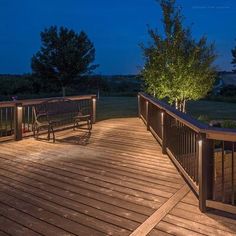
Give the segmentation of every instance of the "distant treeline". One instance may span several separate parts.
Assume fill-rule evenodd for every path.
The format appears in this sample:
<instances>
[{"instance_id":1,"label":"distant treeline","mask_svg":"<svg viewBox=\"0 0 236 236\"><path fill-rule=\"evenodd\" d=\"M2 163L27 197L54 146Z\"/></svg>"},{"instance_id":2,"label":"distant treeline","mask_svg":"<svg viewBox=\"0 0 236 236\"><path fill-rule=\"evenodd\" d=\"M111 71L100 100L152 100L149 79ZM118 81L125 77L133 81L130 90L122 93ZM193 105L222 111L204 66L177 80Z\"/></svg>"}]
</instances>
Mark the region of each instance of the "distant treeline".
<instances>
[{"instance_id":1,"label":"distant treeline","mask_svg":"<svg viewBox=\"0 0 236 236\"><path fill-rule=\"evenodd\" d=\"M141 78L135 75L120 75L110 76L92 75L90 76L86 76L75 78L73 84L66 88L66 96L93 93L99 94L102 96L135 96L141 90L142 86L142 82ZM61 96L61 87L59 83L56 79L41 79L28 74L24 75L0 75L0 100L12 100L12 97L16 97L19 99Z\"/></svg>"}]
</instances>

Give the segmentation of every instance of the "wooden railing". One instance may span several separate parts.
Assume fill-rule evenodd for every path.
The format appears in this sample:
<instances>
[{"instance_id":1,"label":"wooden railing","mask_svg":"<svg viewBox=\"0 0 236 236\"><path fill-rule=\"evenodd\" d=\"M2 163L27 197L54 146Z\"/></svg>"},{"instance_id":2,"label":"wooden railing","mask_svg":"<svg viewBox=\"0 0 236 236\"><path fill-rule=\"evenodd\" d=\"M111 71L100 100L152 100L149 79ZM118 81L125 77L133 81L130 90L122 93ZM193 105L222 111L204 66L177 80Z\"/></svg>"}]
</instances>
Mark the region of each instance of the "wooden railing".
<instances>
[{"instance_id":1,"label":"wooden railing","mask_svg":"<svg viewBox=\"0 0 236 236\"><path fill-rule=\"evenodd\" d=\"M144 93L139 93L138 98L138 103L139 115L142 119L150 131L161 145L163 153L168 155L191 187L199 197L199 207L201 211L205 212L208 207L236 214L236 137L236 129L224 129L211 127L198 121L168 105Z\"/></svg>"},{"instance_id":2,"label":"wooden railing","mask_svg":"<svg viewBox=\"0 0 236 236\"><path fill-rule=\"evenodd\" d=\"M33 135L33 131L32 129L34 121L33 110L33 106L42 102L49 98L44 98L42 99L36 99L22 100L6 102L0 102L0 141L2 141L11 139L20 140L24 137ZM78 96L66 97L75 101L80 108L85 108L89 109L88 113L92 114L93 119L93 123L95 123L96 117L96 95L86 95L82 96Z\"/></svg>"}]
</instances>

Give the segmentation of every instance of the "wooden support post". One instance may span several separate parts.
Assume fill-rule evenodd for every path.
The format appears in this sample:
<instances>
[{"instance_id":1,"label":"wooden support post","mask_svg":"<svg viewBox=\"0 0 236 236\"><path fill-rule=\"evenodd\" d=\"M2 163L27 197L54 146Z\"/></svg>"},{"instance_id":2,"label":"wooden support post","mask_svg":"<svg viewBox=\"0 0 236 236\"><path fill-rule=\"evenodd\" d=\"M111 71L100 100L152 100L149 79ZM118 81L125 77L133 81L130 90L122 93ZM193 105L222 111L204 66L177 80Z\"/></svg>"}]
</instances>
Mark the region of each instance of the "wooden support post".
<instances>
[{"instance_id":1,"label":"wooden support post","mask_svg":"<svg viewBox=\"0 0 236 236\"><path fill-rule=\"evenodd\" d=\"M161 129L162 133L161 131L162 138L161 136L162 140L162 152L163 154L167 154L166 145L167 141L166 143L167 139L167 132L166 117L166 113L163 109L161 112Z\"/></svg>"},{"instance_id":2,"label":"wooden support post","mask_svg":"<svg viewBox=\"0 0 236 236\"><path fill-rule=\"evenodd\" d=\"M140 118L141 111L140 104L140 97L139 93L137 97L138 99L138 117Z\"/></svg>"},{"instance_id":3,"label":"wooden support post","mask_svg":"<svg viewBox=\"0 0 236 236\"><path fill-rule=\"evenodd\" d=\"M17 141L22 140L22 120L23 112L23 108L21 103L17 103L15 104L14 115L14 139Z\"/></svg>"},{"instance_id":4,"label":"wooden support post","mask_svg":"<svg viewBox=\"0 0 236 236\"><path fill-rule=\"evenodd\" d=\"M198 168L199 188L199 207L202 212L206 212L207 209L206 204L206 200L210 198L212 198L213 182L213 174L214 150L212 140L206 139L206 135L201 133L198 135L197 142L197 148Z\"/></svg>"},{"instance_id":5,"label":"wooden support post","mask_svg":"<svg viewBox=\"0 0 236 236\"><path fill-rule=\"evenodd\" d=\"M96 121L96 104L97 100L96 97L93 97L92 100L92 119L93 125Z\"/></svg>"},{"instance_id":6,"label":"wooden support post","mask_svg":"<svg viewBox=\"0 0 236 236\"><path fill-rule=\"evenodd\" d=\"M146 117L146 122L147 130L150 130L149 125L149 103L150 102L146 101L146 115L145 119Z\"/></svg>"}]
</instances>

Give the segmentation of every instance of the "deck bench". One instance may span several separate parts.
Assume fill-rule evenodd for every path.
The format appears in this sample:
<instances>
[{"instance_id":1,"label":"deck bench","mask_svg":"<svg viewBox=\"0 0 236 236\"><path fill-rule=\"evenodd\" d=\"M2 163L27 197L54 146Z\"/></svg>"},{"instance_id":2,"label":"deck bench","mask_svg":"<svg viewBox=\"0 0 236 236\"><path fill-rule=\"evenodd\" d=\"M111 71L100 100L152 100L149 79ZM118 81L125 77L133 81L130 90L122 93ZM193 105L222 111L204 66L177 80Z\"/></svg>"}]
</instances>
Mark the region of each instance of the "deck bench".
<instances>
[{"instance_id":1,"label":"deck bench","mask_svg":"<svg viewBox=\"0 0 236 236\"><path fill-rule=\"evenodd\" d=\"M52 98L54 99L49 99L41 103L35 105L33 109L34 117L33 131L35 139L38 139L40 130L46 129L48 133L48 140L50 140L52 133L53 141L55 143L55 129L58 127L64 127L69 125L73 127L73 129L80 128L81 122L86 123L88 131L91 132L92 126L92 118L91 114L86 113L85 110L91 110L87 108L81 109L78 104L74 101L66 98Z\"/></svg>"}]
</instances>

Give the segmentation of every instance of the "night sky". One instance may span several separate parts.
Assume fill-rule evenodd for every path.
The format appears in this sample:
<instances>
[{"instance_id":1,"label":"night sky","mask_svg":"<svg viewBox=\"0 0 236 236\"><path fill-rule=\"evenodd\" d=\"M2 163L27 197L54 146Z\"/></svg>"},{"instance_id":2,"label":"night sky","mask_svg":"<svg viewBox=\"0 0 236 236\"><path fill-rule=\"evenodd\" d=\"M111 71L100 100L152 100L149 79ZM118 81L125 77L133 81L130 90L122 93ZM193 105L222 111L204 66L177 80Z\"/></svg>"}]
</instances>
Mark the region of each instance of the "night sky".
<instances>
[{"instance_id":1,"label":"night sky","mask_svg":"<svg viewBox=\"0 0 236 236\"><path fill-rule=\"evenodd\" d=\"M139 46L140 42L148 42L147 24L153 27L161 28L161 15L160 8L155 0L0 0L0 74L18 74L31 72L30 65L31 56L40 48L40 32L51 25L64 26L68 27L78 32L84 30L94 44L96 49L96 61L100 66L95 73L102 74L130 74L137 73L142 65L142 53ZM186 16L185 25L192 25L193 37L198 38L202 35L206 35L210 42L215 42L217 51L219 57L216 64L220 70L231 70L231 54L230 50L236 45L236 0L177 0L177 4L183 6L183 14Z\"/></svg>"}]
</instances>

